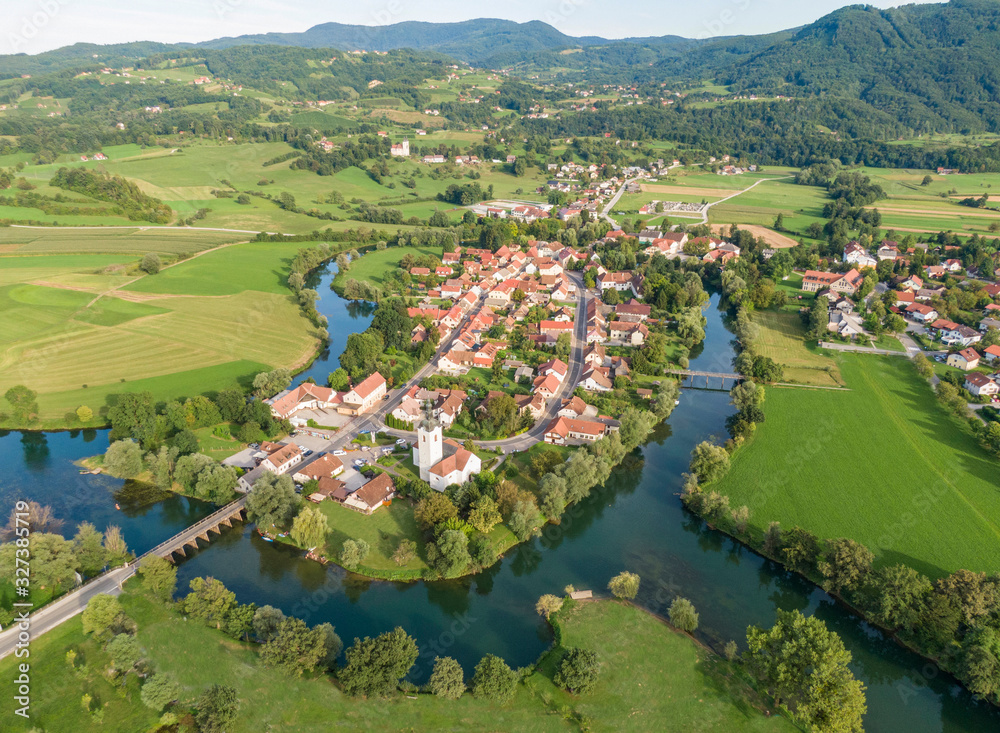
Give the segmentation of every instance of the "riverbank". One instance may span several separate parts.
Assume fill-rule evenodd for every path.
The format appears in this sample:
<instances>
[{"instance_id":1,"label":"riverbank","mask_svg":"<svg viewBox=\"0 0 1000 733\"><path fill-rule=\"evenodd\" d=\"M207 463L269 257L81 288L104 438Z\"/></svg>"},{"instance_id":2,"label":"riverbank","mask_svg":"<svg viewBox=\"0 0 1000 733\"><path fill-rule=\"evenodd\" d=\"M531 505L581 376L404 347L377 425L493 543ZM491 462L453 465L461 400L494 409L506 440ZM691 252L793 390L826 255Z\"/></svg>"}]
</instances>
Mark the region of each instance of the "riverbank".
<instances>
[{"instance_id":1,"label":"riverbank","mask_svg":"<svg viewBox=\"0 0 1000 733\"><path fill-rule=\"evenodd\" d=\"M593 731L649 731L665 720L681 721L685 730L716 731L795 731L787 719L763 714L764 704L734 672L733 666L696 645L694 641L633 606L606 600L570 605L558 617L560 641L528 668L511 702L502 705L465 694L455 701L412 690L373 701L347 697L331 677L314 673L298 679L264 667L258 661L259 645L240 642L145 597L137 580L129 581L121 600L127 614L137 623L136 637L153 673L171 676L180 686L179 702L170 712L183 723L196 696L215 682L234 686L241 708L230 733L270 730L327 731L333 718L367 730L462 730L573 731L586 724ZM32 717L19 729L42 728L51 733L90 731L121 733L155 729L165 720L141 703L141 680L133 673L113 682L102 673L111 663L101 644L83 632L79 616L32 643ZM557 660L566 646L579 646L597 651L602 669L593 691L570 696L551 681ZM16 659L0 660L0 674L13 679ZM81 710L81 697L90 695L89 715ZM76 653L72 665L66 660L69 651Z\"/></svg>"}]
</instances>

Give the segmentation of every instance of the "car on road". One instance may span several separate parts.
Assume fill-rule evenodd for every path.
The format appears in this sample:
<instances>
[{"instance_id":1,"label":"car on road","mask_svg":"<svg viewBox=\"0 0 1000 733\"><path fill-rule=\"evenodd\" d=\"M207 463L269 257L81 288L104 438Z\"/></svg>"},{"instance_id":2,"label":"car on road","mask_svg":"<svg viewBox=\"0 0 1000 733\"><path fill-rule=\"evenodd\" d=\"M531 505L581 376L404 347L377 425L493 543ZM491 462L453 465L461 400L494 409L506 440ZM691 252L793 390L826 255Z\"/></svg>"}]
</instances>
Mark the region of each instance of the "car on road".
<instances>
[{"instance_id":1,"label":"car on road","mask_svg":"<svg viewBox=\"0 0 1000 733\"><path fill-rule=\"evenodd\" d=\"M342 450L337 450L333 451L333 456L342 456L346 455L346 451Z\"/></svg>"},{"instance_id":2,"label":"car on road","mask_svg":"<svg viewBox=\"0 0 1000 733\"><path fill-rule=\"evenodd\" d=\"M405 445L407 444L407 440L402 438L395 441L396 445Z\"/></svg>"},{"instance_id":3,"label":"car on road","mask_svg":"<svg viewBox=\"0 0 1000 733\"><path fill-rule=\"evenodd\" d=\"M309 449L307 449L304 453L303 455L305 456L309 456L313 454L313 450Z\"/></svg>"}]
</instances>

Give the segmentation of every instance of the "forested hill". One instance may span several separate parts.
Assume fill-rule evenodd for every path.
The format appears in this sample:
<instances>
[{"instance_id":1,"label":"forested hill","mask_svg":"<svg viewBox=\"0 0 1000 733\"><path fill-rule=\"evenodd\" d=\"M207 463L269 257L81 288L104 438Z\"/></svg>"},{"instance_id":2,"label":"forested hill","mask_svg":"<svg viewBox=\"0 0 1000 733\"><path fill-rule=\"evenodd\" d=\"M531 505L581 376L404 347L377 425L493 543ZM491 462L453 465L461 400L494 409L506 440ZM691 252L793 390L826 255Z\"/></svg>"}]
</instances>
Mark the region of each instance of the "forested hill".
<instances>
[{"instance_id":1,"label":"forested hill","mask_svg":"<svg viewBox=\"0 0 1000 733\"><path fill-rule=\"evenodd\" d=\"M1000 129L1000 0L953 0L946 4L910 5L884 11L870 6L851 6L837 11L804 28L792 36L720 73L718 80L738 91L795 96L820 95L862 100L905 121L917 131L938 127L943 119L956 130Z\"/></svg>"},{"instance_id":2,"label":"forested hill","mask_svg":"<svg viewBox=\"0 0 1000 733\"><path fill-rule=\"evenodd\" d=\"M406 48L439 52L467 62L479 64L499 56L511 58L554 49L575 48L608 43L606 39L591 37L578 38L567 36L548 24L538 21L524 23L495 19L478 19L453 23L406 22L380 26L347 25L336 23L323 23L300 33L274 33L217 39L200 45L207 48L223 48L252 44L283 45L313 48L334 48L347 51L355 50L384 51Z\"/></svg>"}]
</instances>

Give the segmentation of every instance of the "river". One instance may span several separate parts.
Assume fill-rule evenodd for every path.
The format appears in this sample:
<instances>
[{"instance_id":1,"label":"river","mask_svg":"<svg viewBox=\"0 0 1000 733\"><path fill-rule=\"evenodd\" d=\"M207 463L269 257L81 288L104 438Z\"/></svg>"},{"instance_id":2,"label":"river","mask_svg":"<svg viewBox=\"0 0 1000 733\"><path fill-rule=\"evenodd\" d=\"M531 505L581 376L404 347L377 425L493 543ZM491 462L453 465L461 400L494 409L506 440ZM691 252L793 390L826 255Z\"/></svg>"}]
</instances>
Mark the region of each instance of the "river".
<instances>
[{"instance_id":1,"label":"river","mask_svg":"<svg viewBox=\"0 0 1000 733\"><path fill-rule=\"evenodd\" d=\"M410 583L369 582L303 559L298 551L264 542L249 527L235 528L179 564L179 587L184 591L190 578L210 575L223 581L243 603L272 604L313 624L330 621L348 645L356 636L375 635L399 624L417 639L422 652L413 679L425 679L436 655L453 655L469 671L484 653L497 653L515 667L530 664L551 643L550 633L533 608L543 593L560 593L567 584L599 591L622 568L639 573L643 583L637 602L663 615L676 594L690 598L700 613L699 637L718 648L728 639L744 640L748 624L772 625L777 609L797 609L820 617L843 638L854 657L853 670L868 686L868 732L997 731L1000 727L1000 712L977 701L952 680L840 607L827 594L713 530L682 508L678 495L693 446L710 436L723 437L725 419L733 411L724 392L685 390L674 413L639 452L616 470L607 485L572 510L560 526L549 526L541 537L519 547L485 573L455 581ZM123 483L106 477L80 476L71 461L103 450L107 440L105 431L24 438L16 432L0 438L0 456L9 478L0 491L0 499L32 498L51 505L62 518L121 525L132 549L142 552L211 509L197 501L176 497L147 505L113 507ZM692 369L728 372L733 354L730 338L713 295L703 347L692 354ZM330 320L333 354L339 354L349 329L363 330L370 316L355 313L328 288L330 271L319 275L320 309ZM319 383L336 365L336 357L321 357L302 377L313 375Z\"/></svg>"}]
</instances>

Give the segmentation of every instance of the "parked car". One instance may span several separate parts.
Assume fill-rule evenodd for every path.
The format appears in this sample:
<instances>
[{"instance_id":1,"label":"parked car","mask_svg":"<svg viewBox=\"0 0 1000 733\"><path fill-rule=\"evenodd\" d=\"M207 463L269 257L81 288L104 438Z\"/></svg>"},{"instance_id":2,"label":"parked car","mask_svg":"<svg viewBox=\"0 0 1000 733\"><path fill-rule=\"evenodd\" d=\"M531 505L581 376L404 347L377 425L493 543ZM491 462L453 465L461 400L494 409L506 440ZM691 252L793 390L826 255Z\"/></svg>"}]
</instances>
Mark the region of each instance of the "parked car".
<instances>
[{"instance_id":1,"label":"parked car","mask_svg":"<svg viewBox=\"0 0 1000 733\"><path fill-rule=\"evenodd\" d=\"M407 444L407 440L402 438L395 441L396 445L405 445Z\"/></svg>"},{"instance_id":2,"label":"parked car","mask_svg":"<svg viewBox=\"0 0 1000 733\"><path fill-rule=\"evenodd\" d=\"M259 448L259 444L257 443L251 443L250 445L249 443L249 448L255 450Z\"/></svg>"}]
</instances>

